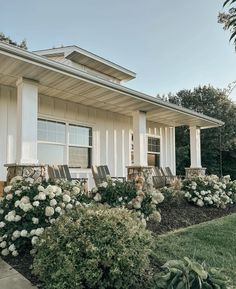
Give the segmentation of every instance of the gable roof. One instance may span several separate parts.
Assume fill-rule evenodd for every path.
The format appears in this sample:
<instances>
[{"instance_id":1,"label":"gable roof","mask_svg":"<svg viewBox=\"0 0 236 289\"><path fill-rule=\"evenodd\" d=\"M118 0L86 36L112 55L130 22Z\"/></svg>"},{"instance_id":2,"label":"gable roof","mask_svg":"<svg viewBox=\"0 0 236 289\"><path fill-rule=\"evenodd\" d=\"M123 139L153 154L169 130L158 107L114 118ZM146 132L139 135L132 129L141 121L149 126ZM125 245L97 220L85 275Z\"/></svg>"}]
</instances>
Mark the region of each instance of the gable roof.
<instances>
[{"instance_id":1,"label":"gable roof","mask_svg":"<svg viewBox=\"0 0 236 289\"><path fill-rule=\"evenodd\" d=\"M121 81L127 81L135 78L137 76L134 72L103 58L92 53L77 46L67 46L65 47L57 48L42 50L35 51L33 52L39 55L49 57L55 55L62 55L66 58L78 64L82 65L99 72L113 77Z\"/></svg>"},{"instance_id":2,"label":"gable roof","mask_svg":"<svg viewBox=\"0 0 236 289\"><path fill-rule=\"evenodd\" d=\"M19 77L23 77L35 80L39 82L39 93L79 103L97 108L101 108L107 110L131 116L134 111L139 110L147 112L147 120L148 120L171 126L176 126L187 125L191 126L195 125L204 128L217 127L225 124L221 121L162 100L131 89L123 86L97 77L69 66L46 58L31 52L26 51L4 43L0 43L0 83L15 86L15 82Z\"/></svg>"}]
</instances>

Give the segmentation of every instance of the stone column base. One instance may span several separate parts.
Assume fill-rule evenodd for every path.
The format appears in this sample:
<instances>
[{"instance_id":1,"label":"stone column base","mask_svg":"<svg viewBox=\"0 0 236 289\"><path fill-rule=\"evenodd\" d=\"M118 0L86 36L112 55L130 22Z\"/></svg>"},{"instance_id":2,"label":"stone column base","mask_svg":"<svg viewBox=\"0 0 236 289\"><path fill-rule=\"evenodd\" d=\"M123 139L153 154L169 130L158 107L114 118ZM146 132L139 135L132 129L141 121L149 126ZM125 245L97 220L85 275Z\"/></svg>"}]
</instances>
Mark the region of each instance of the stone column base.
<instances>
[{"instance_id":1,"label":"stone column base","mask_svg":"<svg viewBox=\"0 0 236 289\"><path fill-rule=\"evenodd\" d=\"M185 168L185 172L186 178L189 178L197 176L205 176L205 174L206 168Z\"/></svg>"},{"instance_id":2,"label":"stone column base","mask_svg":"<svg viewBox=\"0 0 236 289\"><path fill-rule=\"evenodd\" d=\"M16 164L6 164L3 166L7 167L7 185L13 177L17 176L21 176L25 178L27 178L33 183L40 183L44 180L46 180L47 172L47 166L38 164L18 164L14 163Z\"/></svg>"},{"instance_id":3,"label":"stone column base","mask_svg":"<svg viewBox=\"0 0 236 289\"><path fill-rule=\"evenodd\" d=\"M152 167L146 166L127 166L127 179L130 180L135 180L136 177L143 177L144 179L143 191L153 191L153 182L152 175L153 175L152 171Z\"/></svg>"}]
</instances>

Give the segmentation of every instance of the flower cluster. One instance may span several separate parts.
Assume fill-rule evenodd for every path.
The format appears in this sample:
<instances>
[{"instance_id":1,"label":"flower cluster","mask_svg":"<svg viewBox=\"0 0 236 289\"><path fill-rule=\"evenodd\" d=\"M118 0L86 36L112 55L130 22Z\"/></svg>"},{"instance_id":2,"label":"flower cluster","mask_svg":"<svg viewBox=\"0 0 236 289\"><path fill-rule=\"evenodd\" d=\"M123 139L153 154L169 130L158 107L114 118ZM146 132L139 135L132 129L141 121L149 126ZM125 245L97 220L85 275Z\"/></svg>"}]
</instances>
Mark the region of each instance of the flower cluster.
<instances>
[{"instance_id":1,"label":"flower cluster","mask_svg":"<svg viewBox=\"0 0 236 289\"><path fill-rule=\"evenodd\" d=\"M184 192L185 197L188 201L193 203L200 207L207 206L211 206L225 208L225 206L229 204L233 204L236 200L236 181L231 181L229 175L221 178L215 175L210 175L208 176L200 176L189 179L184 180L182 189Z\"/></svg>"},{"instance_id":2,"label":"flower cluster","mask_svg":"<svg viewBox=\"0 0 236 289\"><path fill-rule=\"evenodd\" d=\"M130 210L136 211L145 225L147 220L153 220L159 222L161 221L161 215L157 209L157 205L163 201L164 197L162 193L154 189L150 192L143 189L144 185L144 178L140 177L136 177L135 181L129 181L123 182L116 180L115 181L109 180L100 184L97 188L93 188L91 192L94 200L98 203L107 204L112 207L121 207L126 208Z\"/></svg>"},{"instance_id":3,"label":"flower cluster","mask_svg":"<svg viewBox=\"0 0 236 289\"><path fill-rule=\"evenodd\" d=\"M59 182L53 184L46 182L39 184L33 184L21 177L16 177L11 180L10 184L4 190L4 194L0 201L0 253L4 256L11 254L16 257L21 250L31 248L38 240L39 236L43 233L45 228L51 225L62 214L76 206L84 206L87 202L88 199L84 185L78 182L59 181Z\"/></svg>"}]
</instances>

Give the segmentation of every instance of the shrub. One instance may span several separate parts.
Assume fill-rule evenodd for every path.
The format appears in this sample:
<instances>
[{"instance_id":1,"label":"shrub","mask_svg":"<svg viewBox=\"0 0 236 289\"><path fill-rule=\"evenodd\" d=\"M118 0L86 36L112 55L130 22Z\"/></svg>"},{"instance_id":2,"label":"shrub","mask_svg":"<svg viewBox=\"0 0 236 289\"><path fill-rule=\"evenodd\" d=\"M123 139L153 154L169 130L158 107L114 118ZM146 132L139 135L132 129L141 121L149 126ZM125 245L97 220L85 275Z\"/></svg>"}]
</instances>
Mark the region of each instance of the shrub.
<instances>
[{"instance_id":1,"label":"shrub","mask_svg":"<svg viewBox=\"0 0 236 289\"><path fill-rule=\"evenodd\" d=\"M162 202L164 198L163 194L159 191L154 189L150 192L143 189L144 185L144 179L141 177L137 177L135 181L129 181L123 182L116 180L117 181L108 180L108 182L104 182L96 188L92 189L92 193L95 201L102 204L107 204L112 207L124 207L130 210L136 211L144 223L150 219L159 222L161 221L161 216L157 208L158 204Z\"/></svg>"},{"instance_id":2,"label":"shrub","mask_svg":"<svg viewBox=\"0 0 236 289\"><path fill-rule=\"evenodd\" d=\"M162 266L163 272L159 273L156 277L156 289L169 289L167 288L176 289L227 289L230 284L230 280L219 271L214 268L207 269L203 263L202 265L185 257L184 260L171 260L167 262Z\"/></svg>"},{"instance_id":3,"label":"shrub","mask_svg":"<svg viewBox=\"0 0 236 289\"><path fill-rule=\"evenodd\" d=\"M40 184L33 184L29 181L20 177L16 177L11 180L10 186L5 187L3 197L0 202L0 249L1 254L7 256L10 252L13 256L17 256L19 252L26 250L30 250L33 244L37 241L39 236L43 233L44 229L52 224L59 216L73 207L79 205L87 200L83 184L64 181L60 181L55 184L51 184L47 182Z\"/></svg>"},{"instance_id":4,"label":"shrub","mask_svg":"<svg viewBox=\"0 0 236 289\"><path fill-rule=\"evenodd\" d=\"M169 204L173 205L177 204L177 205L182 203L184 201L186 202L183 191L179 190L181 189L175 189L177 188L170 186L172 187L164 187L160 189L161 193L163 194L164 198L163 204Z\"/></svg>"},{"instance_id":5,"label":"shrub","mask_svg":"<svg viewBox=\"0 0 236 289\"><path fill-rule=\"evenodd\" d=\"M227 176L220 178L214 175L208 176L202 176L194 177L190 179L184 179L183 184L182 190L184 191L186 199L190 202L195 204L200 207L205 206L213 206L218 207L225 208L225 206L229 204L233 204L236 200L235 201L236 191L236 181L231 181L229 176Z\"/></svg>"},{"instance_id":6,"label":"shrub","mask_svg":"<svg viewBox=\"0 0 236 289\"><path fill-rule=\"evenodd\" d=\"M151 252L152 240L151 233L146 230L136 215L126 209L118 208L108 209L101 205L96 208L81 208L74 210L58 219L51 227L46 229L39 241L36 245L37 251L33 264L34 272L44 284L46 289L52 289L97 288L130 288L137 285L144 274L149 267L149 255Z\"/></svg>"}]
</instances>

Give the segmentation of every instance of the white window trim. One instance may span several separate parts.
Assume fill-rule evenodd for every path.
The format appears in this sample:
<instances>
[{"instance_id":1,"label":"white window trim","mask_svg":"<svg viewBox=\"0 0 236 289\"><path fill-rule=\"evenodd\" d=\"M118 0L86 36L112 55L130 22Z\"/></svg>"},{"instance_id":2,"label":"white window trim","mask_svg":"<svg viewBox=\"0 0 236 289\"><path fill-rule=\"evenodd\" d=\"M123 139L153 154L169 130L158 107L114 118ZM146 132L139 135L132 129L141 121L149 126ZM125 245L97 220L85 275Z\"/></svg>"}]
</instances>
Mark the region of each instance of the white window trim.
<instances>
[{"instance_id":1,"label":"white window trim","mask_svg":"<svg viewBox=\"0 0 236 289\"><path fill-rule=\"evenodd\" d=\"M38 114L38 116L37 120L41 119L46 121L59 122L65 124L65 143L54 142L37 140L37 144L43 143L41 144L57 145L64 146L64 151L63 160L64 164L70 165L69 164L69 147L80 147L89 148L92 150L91 153L91 164L92 166L93 159L93 155L94 145L93 136L94 124L90 124L86 122L83 122L72 120L62 118L58 118L41 114ZM84 127L91 128L92 130L92 145L88 146L83 145L71 144L69 142L69 125L81 126ZM78 168L84 170L90 169L92 168Z\"/></svg>"}]
</instances>

